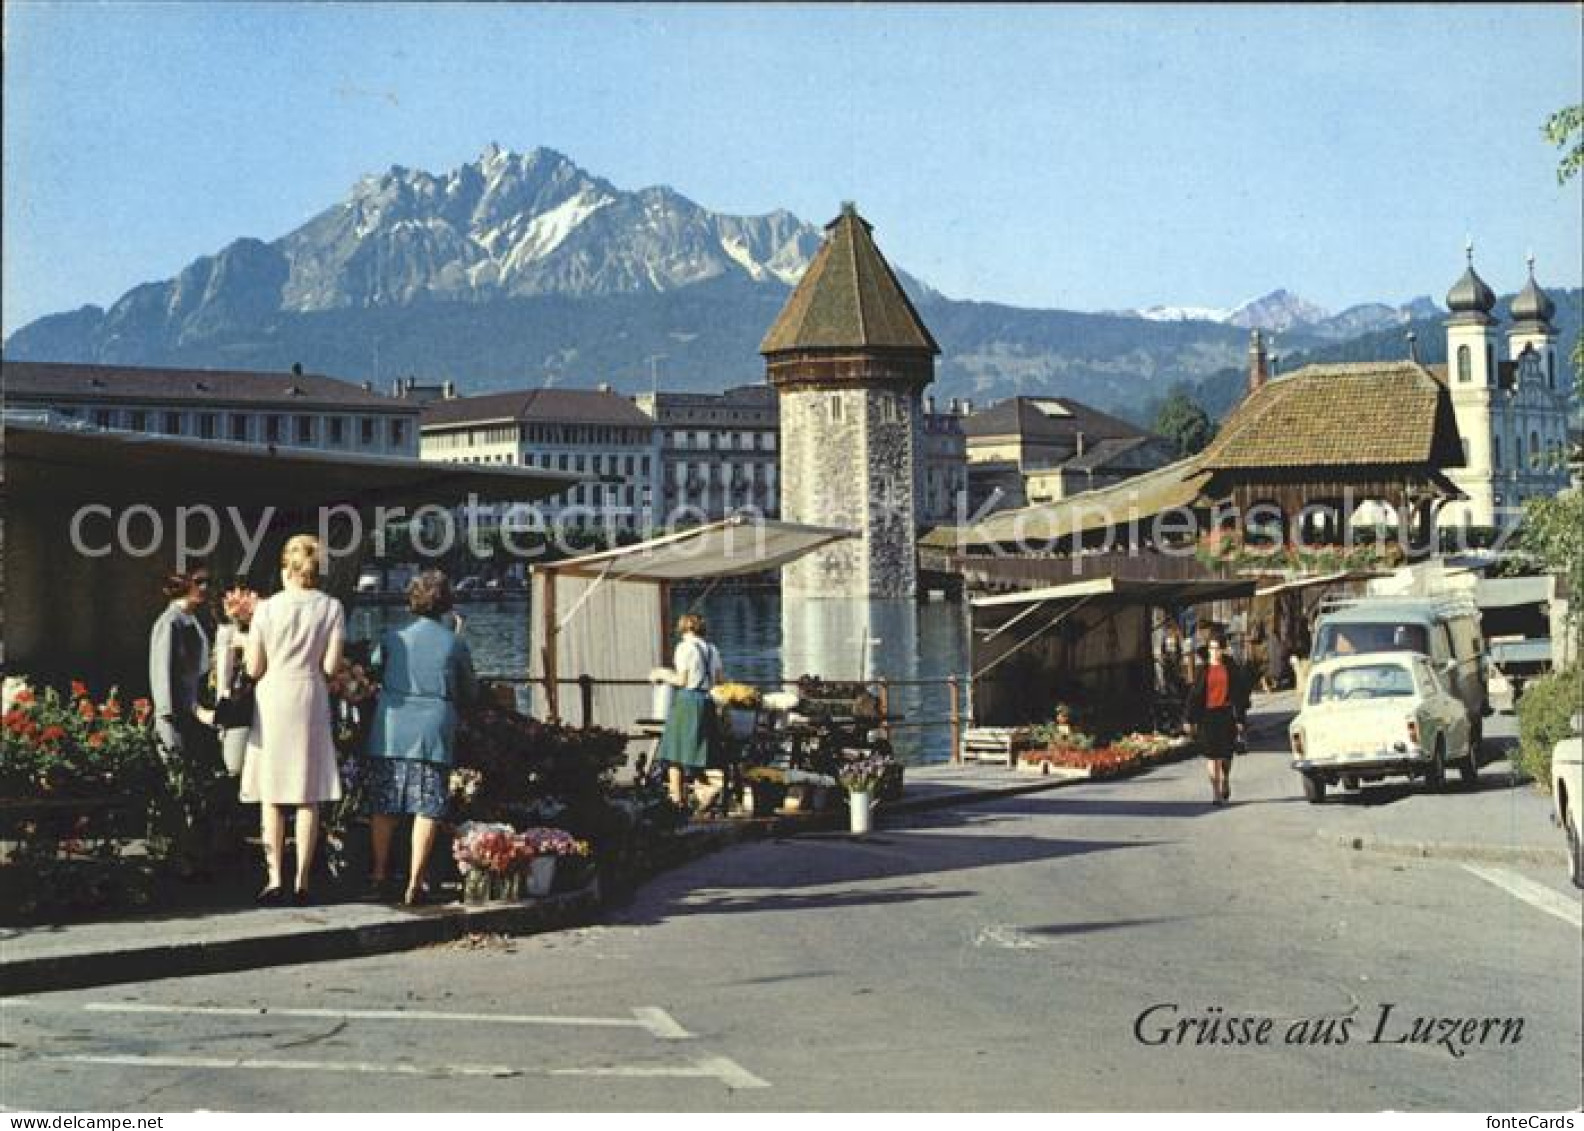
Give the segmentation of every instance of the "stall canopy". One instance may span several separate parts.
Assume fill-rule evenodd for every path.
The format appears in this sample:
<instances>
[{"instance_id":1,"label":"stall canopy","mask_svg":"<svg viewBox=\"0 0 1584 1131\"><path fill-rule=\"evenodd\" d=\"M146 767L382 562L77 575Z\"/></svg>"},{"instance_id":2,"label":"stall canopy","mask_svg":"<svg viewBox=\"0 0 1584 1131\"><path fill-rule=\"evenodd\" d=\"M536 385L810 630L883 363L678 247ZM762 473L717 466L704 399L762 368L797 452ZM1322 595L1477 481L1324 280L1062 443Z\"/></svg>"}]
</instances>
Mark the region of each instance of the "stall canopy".
<instances>
[{"instance_id":1,"label":"stall canopy","mask_svg":"<svg viewBox=\"0 0 1584 1131\"><path fill-rule=\"evenodd\" d=\"M333 557L326 588L344 596L350 589L369 539L355 536L372 532L384 506L387 520L398 521L424 506L450 507L476 496L481 503L531 502L554 494L587 477L544 470L474 466L94 429L33 413L3 415L3 623L4 664L48 682L80 677L97 686L118 685L130 695L146 686L148 628L163 607L160 582L176 563L178 532L185 529L188 549L207 560L216 577L244 575L264 593L277 587L280 547L295 532L326 532L334 549L349 548Z\"/></svg>"},{"instance_id":2,"label":"stall canopy","mask_svg":"<svg viewBox=\"0 0 1584 1131\"><path fill-rule=\"evenodd\" d=\"M672 614L670 588L675 582L708 582L775 569L832 542L854 536L847 530L736 517L626 547L533 567L530 659L542 711L547 717L561 717L568 689L581 675L625 684L599 686L578 712L579 721L624 729L651 712L651 693L646 679L653 668L668 665Z\"/></svg>"},{"instance_id":3,"label":"stall canopy","mask_svg":"<svg viewBox=\"0 0 1584 1131\"><path fill-rule=\"evenodd\" d=\"M1049 719L1057 702L1077 705L1080 715L1100 724L1146 726L1155 683L1151 609L1173 609L1252 596L1256 584L1250 579L1145 580L1104 578L977 599L971 602L971 647L973 714L977 725L1016 725Z\"/></svg>"}]
</instances>

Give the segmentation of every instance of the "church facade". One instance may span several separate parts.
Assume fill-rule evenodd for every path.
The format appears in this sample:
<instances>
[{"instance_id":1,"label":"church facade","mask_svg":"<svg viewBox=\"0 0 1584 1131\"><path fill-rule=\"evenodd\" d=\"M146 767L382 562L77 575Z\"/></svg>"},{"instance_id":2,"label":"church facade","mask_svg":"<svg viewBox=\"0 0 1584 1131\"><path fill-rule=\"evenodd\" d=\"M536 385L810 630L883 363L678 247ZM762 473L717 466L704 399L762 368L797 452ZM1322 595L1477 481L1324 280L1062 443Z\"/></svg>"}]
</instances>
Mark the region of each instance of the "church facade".
<instances>
[{"instance_id":1,"label":"church facade","mask_svg":"<svg viewBox=\"0 0 1584 1131\"><path fill-rule=\"evenodd\" d=\"M1536 283L1532 256L1526 285L1511 303L1511 323L1504 332L1495 316L1496 296L1475 271L1470 247L1467 270L1448 294L1446 381L1463 447L1463 467L1448 467L1446 474L1467 498L1444 505L1437 520L1440 528L1509 528L1520 518L1525 501L1554 494L1568 486L1567 451L1571 378L1559 353L1554 303Z\"/></svg>"}]
</instances>

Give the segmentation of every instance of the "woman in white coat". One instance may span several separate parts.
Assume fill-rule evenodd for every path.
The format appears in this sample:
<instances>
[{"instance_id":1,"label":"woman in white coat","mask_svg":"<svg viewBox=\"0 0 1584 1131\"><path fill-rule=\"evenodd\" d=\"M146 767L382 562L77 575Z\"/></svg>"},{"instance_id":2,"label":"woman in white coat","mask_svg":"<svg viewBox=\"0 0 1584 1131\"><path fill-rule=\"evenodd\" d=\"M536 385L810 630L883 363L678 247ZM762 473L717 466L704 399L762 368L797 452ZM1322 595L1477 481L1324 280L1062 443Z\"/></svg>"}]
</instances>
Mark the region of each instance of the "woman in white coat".
<instances>
[{"instance_id":1,"label":"woman in white coat","mask_svg":"<svg viewBox=\"0 0 1584 1131\"><path fill-rule=\"evenodd\" d=\"M286 903L283 875L286 807L295 807L296 872L293 900L300 905L309 903L309 878L319 830L319 803L340 799L342 792L333 737L327 681L341 663L346 618L341 603L318 590L323 563L321 546L313 536L299 535L289 539L282 556L282 590L257 606L247 639L246 672L256 680L255 709L241 781L241 800L261 804L268 882L257 898L262 905Z\"/></svg>"}]
</instances>

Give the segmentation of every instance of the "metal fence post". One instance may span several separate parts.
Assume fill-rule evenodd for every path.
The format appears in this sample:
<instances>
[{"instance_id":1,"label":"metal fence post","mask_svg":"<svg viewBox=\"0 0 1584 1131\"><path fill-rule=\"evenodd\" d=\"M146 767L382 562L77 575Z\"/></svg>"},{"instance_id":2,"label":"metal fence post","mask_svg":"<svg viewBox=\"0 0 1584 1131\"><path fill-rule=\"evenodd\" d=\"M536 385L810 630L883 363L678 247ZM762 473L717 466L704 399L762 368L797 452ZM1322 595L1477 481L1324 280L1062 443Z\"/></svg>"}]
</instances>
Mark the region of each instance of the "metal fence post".
<instances>
[{"instance_id":1,"label":"metal fence post","mask_svg":"<svg viewBox=\"0 0 1584 1131\"><path fill-rule=\"evenodd\" d=\"M891 738L891 730L889 721L890 707L890 688L888 679L883 678L878 681L878 689L877 704L881 719L880 729L885 740L889 742Z\"/></svg>"},{"instance_id":2,"label":"metal fence post","mask_svg":"<svg viewBox=\"0 0 1584 1131\"><path fill-rule=\"evenodd\" d=\"M594 713L594 685L593 678L585 673L580 675L577 680L580 692L581 718L583 727L587 728L593 725Z\"/></svg>"},{"instance_id":3,"label":"metal fence post","mask_svg":"<svg viewBox=\"0 0 1584 1131\"><path fill-rule=\"evenodd\" d=\"M951 764L961 764L961 735L960 690L958 678L954 675L947 679L950 698Z\"/></svg>"}]
</instances>

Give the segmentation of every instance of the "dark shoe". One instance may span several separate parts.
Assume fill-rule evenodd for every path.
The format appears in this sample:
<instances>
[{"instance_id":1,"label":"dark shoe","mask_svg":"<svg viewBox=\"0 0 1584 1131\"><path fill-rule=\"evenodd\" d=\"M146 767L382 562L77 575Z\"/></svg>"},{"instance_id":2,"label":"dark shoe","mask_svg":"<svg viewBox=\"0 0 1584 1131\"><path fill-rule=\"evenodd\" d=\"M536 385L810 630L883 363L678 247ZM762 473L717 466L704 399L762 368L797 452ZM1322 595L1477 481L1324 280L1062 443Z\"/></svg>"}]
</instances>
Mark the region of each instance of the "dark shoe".
<instances>
[{"instance_id":1,"label":"dark shoe","mask_svg":"<svg viewBox=\"0 0 1584 1131\"><path fill-rule=\"evenodd\" d=\"M402 906L417 907L430 903L430 894L426 888L421 887L405 894L402 901Z\"/></svg>"},{"instance_id":2,"label":"dark shoe","mask_svg":"<svg viewBox=\"0 0 1584 1131\"><path fill-rule=\"evenodd\" d=\"M1228 803L1230 802L1231 794L1230 784L1229 783L1223 788L1222 797L1223 802Z\"/></svg>"},{"instance_id":3,"label":"dark shoe","mask_svg":"<svg viewBox=\"0 0 1584 1131\"><path fill-rule=\"evenodd\" d=\"M379 879L369 878L361 896L361 901L368 902L390 903L396 901L398 890L393 880L388 877Z\"/></svg>"},{"instance_id":4,"label":"dark shoe","mask_svg":"<svg viewBox=\"0 0 1584 1131\"><path fill-rule=\"evenodd\" d=\"M305 889L299 889L293 892L292 900L295 905L299 907L305 907L310 906L315 902L312 893Z\"/></svg>"},{"instance_id":5,"label":"dark shoe","mask_svg":"<svg viewBox=\"0 0 1584 1131\"><path fill-rule=\"evenodd\" d=\"M258 893L255 898L255 903L262 907L276 907L284 905L286 900L284 888L278 887L268 887Z\"/></svg>"}]
</instances>

